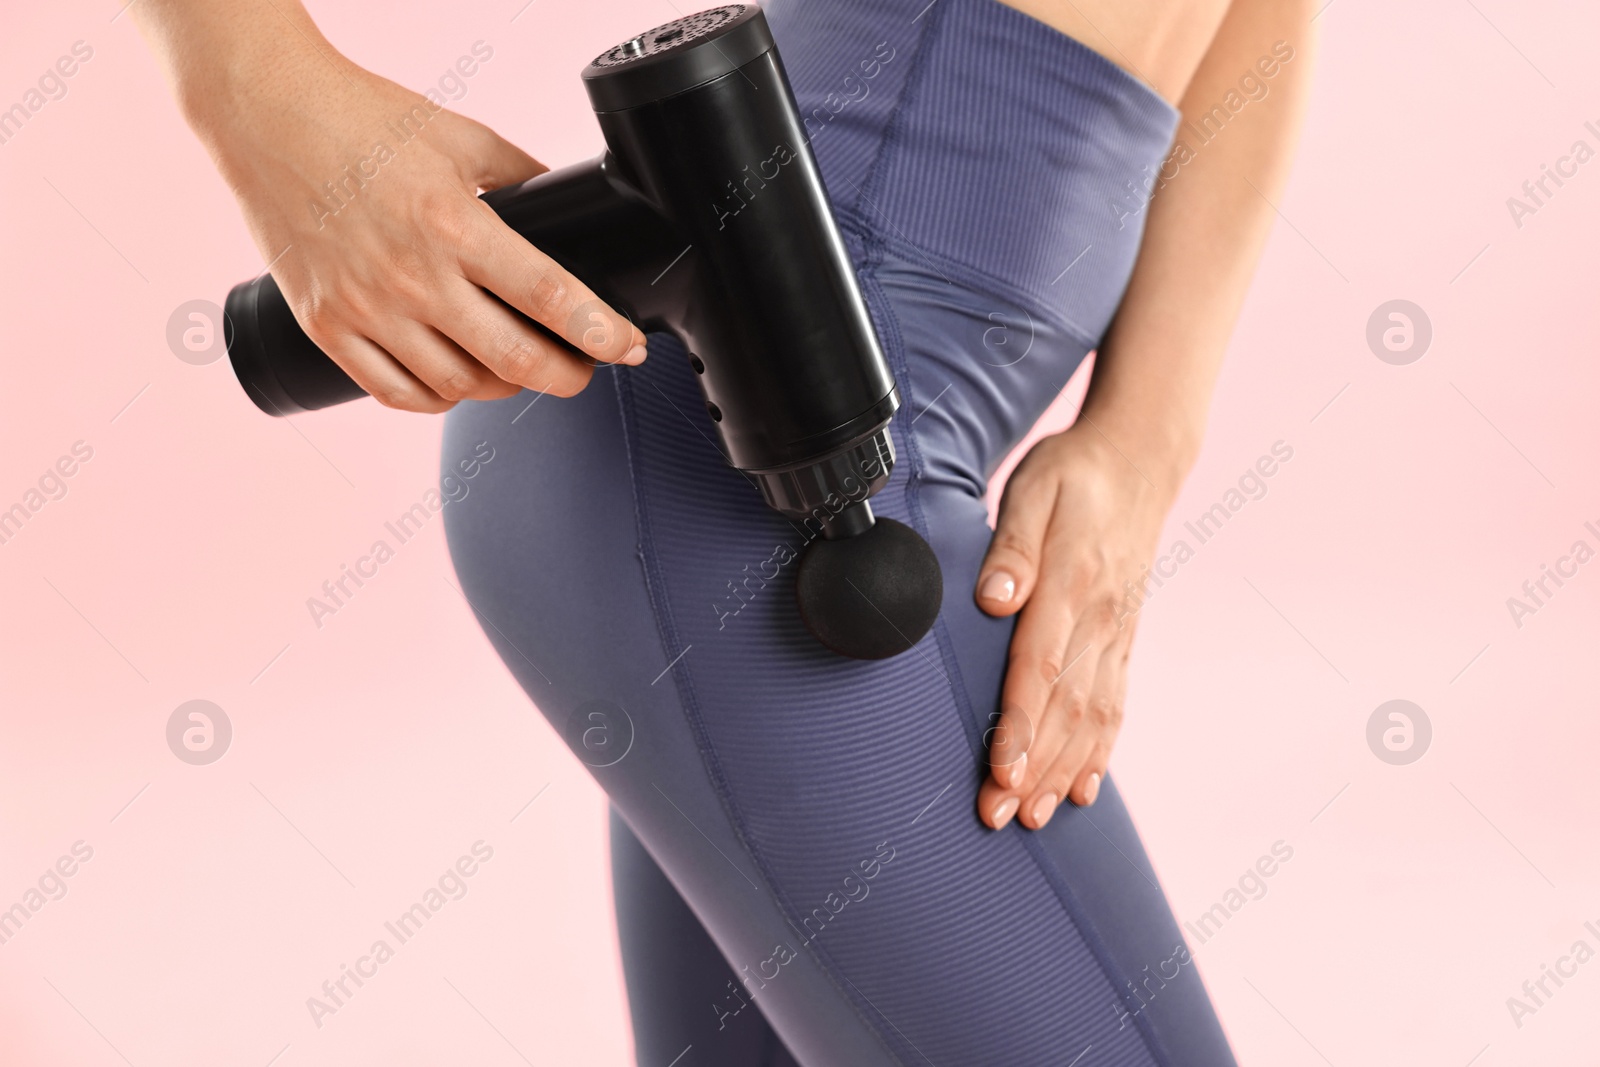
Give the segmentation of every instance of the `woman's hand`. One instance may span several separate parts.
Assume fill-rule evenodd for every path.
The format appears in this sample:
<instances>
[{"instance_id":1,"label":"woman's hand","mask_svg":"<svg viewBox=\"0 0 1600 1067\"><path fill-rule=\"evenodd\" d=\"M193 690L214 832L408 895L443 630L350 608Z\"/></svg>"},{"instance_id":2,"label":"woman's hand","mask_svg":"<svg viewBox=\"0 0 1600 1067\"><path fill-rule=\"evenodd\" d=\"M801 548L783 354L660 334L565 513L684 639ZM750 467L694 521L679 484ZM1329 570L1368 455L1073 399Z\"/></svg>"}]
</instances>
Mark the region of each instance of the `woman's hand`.
<instances>
[{"instance_id":1,"label":"woman's hand","mask_svg":"<svg viewBox=\"0 0 1600 1067\"><path fill-rule=\"evenodd\" d=\"M592 374L592 361L638 363L644 359L644 334L511 229L477 198L478 191L523 181L547 168L486 128L349 62L327 44L298 4L253 6L162 0L142 14L189 118L235 193L263 256L305 332L367 391L389 407L437 413L466 398L489 399L512 395L522 386L567 397L583 389ZM517 316L513 308L549 329L552 338ZM235 21L263 18L243 33Z\"/></svg>"},{"instance_id":2,"label":"woman's hand","mask_svg":"<svg viewBox=\"0 0 1600 1067\"><path fill-rule=\"evenodd\" d=\"M998 830L1014 816L1032 830L1045 825L1064 796L1081 805L1093 804L1122 720L1127 663L1135 626L1133 590L1138 589L1170 504L1170 494L1156 488L1084 418L1070 429L1039 441L1012 474L1000 505L996 531L978 580L977 603L997 617L1021 612L1012 640L999 722L990 739L991 774L979 789L978 808L982 821Z\"/></svg>"},{"instance_id":3,"label":"woman's hand","mask_svg":"<svg viewBox=\"0 0 1600 1067\"><path fill-rule=\"evenodd\" d=\"M980 575L977 603L993 615L1022 612L1013 636L999 724L990 744L991 775L979 789L979 815L997 829L1015 815L1026 827L1042 827L1063 796L1082 806L1094 801L1121 721L1127 662L1142 586L1167 511L1199 450L1215 378L1287 175L1309 88L1314 46L1311 0L1232 0L1179 105L1187 125L1195 126L1259 59L1266 41L1281 60L1270 97L1253 106L1253 117L1186 164L1180 181L1164 182L1149 203L1145 233L1126 295L1097 353L1083 413L1071 430L1040 442L1013 473L1000 509L996 533Z\"/></svg>"}]
</instances>

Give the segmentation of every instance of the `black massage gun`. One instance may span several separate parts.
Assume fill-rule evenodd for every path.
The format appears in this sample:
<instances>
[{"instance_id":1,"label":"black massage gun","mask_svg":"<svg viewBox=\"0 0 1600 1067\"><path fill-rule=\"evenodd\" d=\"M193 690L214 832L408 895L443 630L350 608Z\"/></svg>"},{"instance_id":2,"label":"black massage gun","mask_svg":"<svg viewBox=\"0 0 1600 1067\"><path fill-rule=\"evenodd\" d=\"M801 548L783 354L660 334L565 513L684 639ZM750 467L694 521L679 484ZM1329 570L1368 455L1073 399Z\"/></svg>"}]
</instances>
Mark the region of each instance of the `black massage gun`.
<instances>
[{"instance_id":1,"label":"black massage gun","mask_svg":"<svg viewBox=\"0 0 1600 1067\"><path fill-rule=\"evenodd\" d=\"M600 157L482 196L505 222L646 331L669 330L684 342L727 461L748 476L771 506L803 528L810 543L800 561L796 591L802 618L823 644L848 657L883 658L907 650L927 632L938 612L943 584L932 549L908 526L874 516L867 499L887 483L895 459L888 424L900 401L838 230L765 17L758 6L722 6L675 20L618 45L596 58L581 74L608 146ZM227 342L233 369L253 401L271 415L328 407L366 394L302 332L272 276L235 286L226 301Z\"/></svg>"}]
</instances>

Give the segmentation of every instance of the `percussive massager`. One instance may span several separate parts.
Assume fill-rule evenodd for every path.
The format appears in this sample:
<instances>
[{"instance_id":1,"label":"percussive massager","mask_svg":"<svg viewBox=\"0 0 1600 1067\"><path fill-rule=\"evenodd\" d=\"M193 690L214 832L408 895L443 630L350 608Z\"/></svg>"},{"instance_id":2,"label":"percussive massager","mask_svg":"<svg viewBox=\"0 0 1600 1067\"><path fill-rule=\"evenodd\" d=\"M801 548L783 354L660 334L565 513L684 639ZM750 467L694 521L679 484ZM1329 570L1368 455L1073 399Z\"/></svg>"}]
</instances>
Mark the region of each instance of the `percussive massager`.
<instances>
[{"instance_id":1,"label":"percussive massager","mask_svg":"<svg viewBox=\"0 0 1600 1067\"><path fill-rule=\"evenodd\" d=\"M806 534L795 586L802 621L824 645L845 656L874 660L904 652L924 636L938 613L943 584L935 554L915 531L891 519L876 519L867 500L887 483L895 458L888 426L900 400L839 233L765 17L756 6L730 4L680 18L619 44L596 58L581 74L608 147L598 158L482 195L505 222L645 331L670 330L684 342L727 461L757 485L766 501ZM338 404L366 394L302 332L271 274L234 287L226 301L227 344L233 369L252 400L268 414L285 415Z\"/></svg>"}]
</instances>

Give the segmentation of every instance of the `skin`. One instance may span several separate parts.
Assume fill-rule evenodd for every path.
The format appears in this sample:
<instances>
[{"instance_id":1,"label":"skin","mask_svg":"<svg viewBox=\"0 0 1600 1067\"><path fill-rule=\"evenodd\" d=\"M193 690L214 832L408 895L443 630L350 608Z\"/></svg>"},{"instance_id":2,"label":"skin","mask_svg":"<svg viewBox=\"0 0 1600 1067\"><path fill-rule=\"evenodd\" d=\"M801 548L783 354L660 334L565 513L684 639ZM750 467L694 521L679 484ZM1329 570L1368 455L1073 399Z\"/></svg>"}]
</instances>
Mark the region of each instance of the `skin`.
<instances>
[{"instance_id":1,"label":"skin","mask_svg":"<svg viewBox=\"0 0 1600 1067\"><path fill-rule=\"evenodd\" d=\"M993 616L1019 614L1002 695L1001 718L991 737L990 772L976 798L980 819L998 830L1014 817L1033 830L1046 824L1064 797L1081 806L1094 803L1123 719L1128 661L1138 615L1118 610L1153 559L1163 522L1200 448L1212 391L1230 333L1275 214L1273 204L1285 182L1306 99L1312 62L1312 5L1298 0L1020 0L1015 6L1071 34L1150 84L1196 125L1280 39L1295 48L1295 60L1279 68L1264 99L1252 101L1151 200L1141 251L1124 302L1096 357L1094 375L1078 420L1070 429L1040 441L1012 474L999 509L996 532L977 583L977 604Z\"/></svg>"},{"instance_id":2,"label":"skin","mask_svg":"<svg viewBox=\"0 0 1600 1067\"><path fill-rule=\"evenodd\" d=\"M1150 85L1195 124L1281 39L1297 53L1271 80L1269 90L1190 160L1148 206L1144 240L1126 298L1098 353L1091 386L1076 424L1037 443L1011 476L974 596L994 616L1019 615L977 813L988 826L1045 826L1061 801L1093 804L1122 721L1128 661L1137 618L1117 611L1152 559L1163 522L1199 450L1215 377L1288 172L1313 65L1312 6L1302 0L1014 0L1013 6L1069 34ZM476 192L526 180L547 168L491 132L353 64L331 47L296 0L142 0L130 9L161 61L184 113L235 193L258 246L305 331L362 386L389 407L438 413L462 399L493 399L527 388L569 397L587 385L594 361L636 364L645 358L644 335L477 202ZM422 135L405 142L332 218L308 206L418 106L425 108Z\"/></svg>"},{"instance_id":3,"label":"skin","mask_svg":"<svg viewBox=\"0 0 1600 1067\"><path fill-rule=\"evenodd\" d=\"M160 59L181 108L234 192L264 259L307 335L385 406L423 412L443 412L460 400L505 398L524 387L563 396L576 395L592 376L593 360L637 364L645 358L644 335L505 224L475 196L481 190L519 183L548 169L480 124L440 108L410 90L363 70L335 51L295 0L143 0L129 9ZM331 217L311 208L348 165L353 171L380 141L395 155ZM392 126L408 115L422 133L406 143L395 137ZM544 333L513 312L513 308L549 330Z\"/></svg>"}]
</instances>

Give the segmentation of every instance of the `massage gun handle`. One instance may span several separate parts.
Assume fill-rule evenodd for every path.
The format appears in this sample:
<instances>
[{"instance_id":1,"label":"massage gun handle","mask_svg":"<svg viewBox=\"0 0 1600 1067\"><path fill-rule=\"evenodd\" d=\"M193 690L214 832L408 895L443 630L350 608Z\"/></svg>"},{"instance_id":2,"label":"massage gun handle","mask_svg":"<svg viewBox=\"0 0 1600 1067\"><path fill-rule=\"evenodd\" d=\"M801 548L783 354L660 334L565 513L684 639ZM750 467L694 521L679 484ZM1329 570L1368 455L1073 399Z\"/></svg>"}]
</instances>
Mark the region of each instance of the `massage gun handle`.
<instances>
[{"instance_id":1,"label":"massage gun handle","mask_svg":"<svg viewBox=\"0 0 1600 1067\"><path fill-rule=\"evenodd\" d=\"M676 295L670 285L652 286L651 279L683 246L660 215L637 193L608 152L593 160L543 174L523 184L483 194L482 199L511 227L643 329L661 328L661 317ZM271 274L234 286L225 305L225 337L233 369L249 397L266 413L279 416L328 407L368 395L303 332Z\"/></svg>"}]
</instances>

